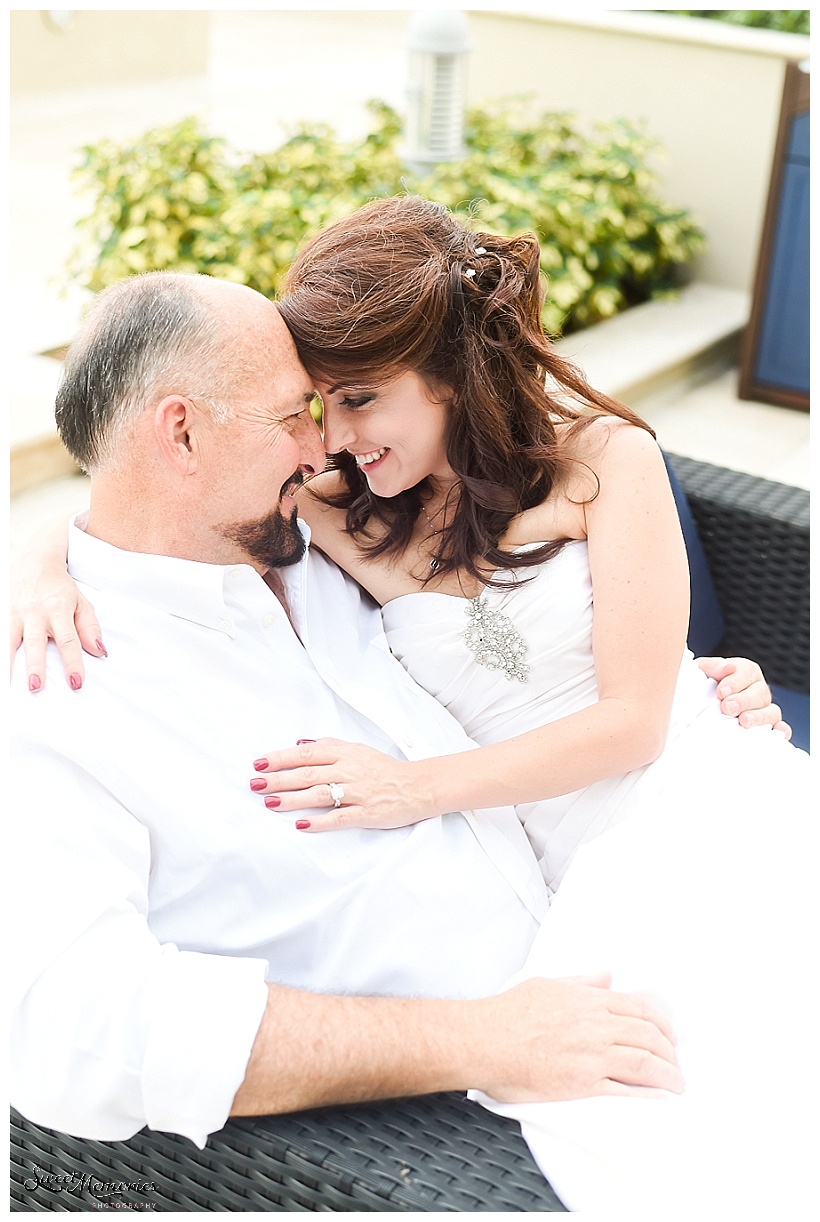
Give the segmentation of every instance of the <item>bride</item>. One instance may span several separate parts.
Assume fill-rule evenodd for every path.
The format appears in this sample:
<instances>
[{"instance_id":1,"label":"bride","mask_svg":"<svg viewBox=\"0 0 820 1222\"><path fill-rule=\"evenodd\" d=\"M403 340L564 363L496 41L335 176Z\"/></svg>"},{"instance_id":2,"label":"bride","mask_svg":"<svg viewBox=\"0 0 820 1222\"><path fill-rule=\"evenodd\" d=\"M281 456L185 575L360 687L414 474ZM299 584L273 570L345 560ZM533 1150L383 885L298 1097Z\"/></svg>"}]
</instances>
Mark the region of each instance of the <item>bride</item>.
<instances>
[{"instance_id":1,"label":"bride","mask_svg":"<svg viewBox=\"0 0 820 1222\"><path fill-rule=\"evenodd\" d=\"M407 198L376 203L320 235L296 258L280 309L323 401L326 449L336 456L336 471L311 486L305 509L316 542L380 602L389 645L414 678L454 712L482 751L409 765L380 760L367 750L326 741L271 753L261 767L279 811L326 805L328 783L343 786L342 805L306 821L305 832L354 823L385 826L461 807L515 803L555 897L523 974L612 966L617 987L649 990L667 1006L675 1023L687 1090L675 1100L598 1099L527 1105L481 1100L518 1118L538 1162L569 1209L667 1218L694 1210L750 1217L805 1200L805 1177L815 1158L804 1099L816 1036L806 951L814 890L806 755L766 728L747 733L719 714L710 685L686 650L688 578L684 547L662 457L648 428L633 412L593 391L551 351L541 331L538 247L534 239L468 233L438 206Z\"/></svg>"},{"instance_id":2,"label":"bride","mask_svg":"<svg viewBox=\"0 0 820 1222\"><path fill-rule=\"evenodd\" d=\"M272 751L255 764L273 818L326 807L295 822L306 835L352 825L391 827L459 809L515 804L554 897L524 974L574 975L612 967L614 987L650 991L668 1007L676 1027L688 1089L680 1099L591 1099L559 1104L482 1103L518 1117L533 1154L569 1209L671 1215L684 1206L777 1207L789 1198L811 1151L801 1105L812 1046L802 930L808 928L811 885L807 757L768 726L742 733L737 721L721 716L712 685L687 651L688 577L684 546L662 457L649 428L629 409L596 392L552 351L541 329L539 260L536 240L469 233L438 205L406 197L376 202L327 230L301 251L290 273L280 309L322 399L325 442L335 467L303 491L300 509L316 543L381 603L389 646L414 678L454 712L481 750L425 761L397 761L365 747L326 739Z\"/></svg>"},{"instance_id":3,"label":"bride","mask_svg":"<svg viewBox=\"0 0 820 1222\"><path fill-rule=\"evenodd\" d=\"M451 709L482 751L406 765L327 740L272 754L259 764L277 811L327 805L328 783L343 786L341 806L304 820L306 832L355 823L386 826L462 807L514 803L555 896L524 974L613 966L616 985L652 991L673 1016L687 1088L682 1097L650 1101L610 1098L527 1105L481 1100L518 1118L538 1162L569 1209L667 1218L694 1210L748 1217L804 1200L802 1182L814 1159L804 1098L815 1039L803 930L811 928L807 756L766 728L747 733L719 713L710 684L686 650L689 575L678 520L660 451L646 425L629 410L594 392L550 350L541 329L538 247L534 239L468 233L438 205L403 198L373 204L318 236L297 258L288 279L281 311L323 400L325 446L338 469L311 486L304 509L316 542L380 602L389 645L414 678Z\"/></svg>"}]
</instances>

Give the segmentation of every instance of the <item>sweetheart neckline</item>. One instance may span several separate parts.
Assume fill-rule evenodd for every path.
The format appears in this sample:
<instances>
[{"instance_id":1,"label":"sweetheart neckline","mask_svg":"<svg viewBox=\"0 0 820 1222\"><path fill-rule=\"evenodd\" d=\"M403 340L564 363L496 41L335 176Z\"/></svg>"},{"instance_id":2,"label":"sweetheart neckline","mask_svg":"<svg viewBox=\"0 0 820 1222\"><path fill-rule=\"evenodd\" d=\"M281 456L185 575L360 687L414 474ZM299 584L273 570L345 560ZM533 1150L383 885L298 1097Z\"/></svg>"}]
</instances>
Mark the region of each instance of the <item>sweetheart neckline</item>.
<instances>
[{"instance_id":1,"label":"sweetheart neckline","mask_svg":"<svg viewBox=\"0 0 820 1222\"><path fill-rule=\"evenodd\" d=\"M491 587L484 585L478 594L470 598L464 595L452 594L442 591L433 591L421 589L397 595L380 606L382 611L400 601L415 597L441 597L461 602L468 604L483 596ZM519 545L509 550L512 552L519 552L528 548L537 548L554 541L535 541ZM586 545L588 541L587 539L569 540L558 555L560 555L570 546L581 544ZM513 570L496 570L493 576L502 572L509 572ZM553 560L558 558L554 555Z\"/></svg>"}]
</instances>

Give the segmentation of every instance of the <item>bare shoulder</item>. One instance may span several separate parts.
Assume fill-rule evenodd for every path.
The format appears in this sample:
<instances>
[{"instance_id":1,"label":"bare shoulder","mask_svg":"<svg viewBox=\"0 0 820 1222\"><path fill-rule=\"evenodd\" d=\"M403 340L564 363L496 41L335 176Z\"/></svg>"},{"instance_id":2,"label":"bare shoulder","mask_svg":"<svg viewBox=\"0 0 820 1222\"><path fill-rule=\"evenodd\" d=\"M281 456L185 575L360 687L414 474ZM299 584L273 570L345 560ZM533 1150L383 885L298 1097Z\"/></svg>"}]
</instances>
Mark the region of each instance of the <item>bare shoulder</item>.
<instances>
[{"instance_id":1,"label":"bare shoulder","mask_svg":"<svg viewBox=\"0 0 820 1222\"><path fill-rule=\"evenodd\" d=\"M580 481L583 486L585 467L588 481L590 471L599 477L605 467L610 467L613 463L642 464L662 460L657 442L648 430L615 416L599 416L575 434L566 434L564 454L572 463L571 471L568 482Z\"/></svg>"},{"instance_id":2,"label":"bare shoulder","mask_svg":"<svg viewBox=\"0 0 820 1222\"><path fill-rule=\"evenodd\" d=\"M408 592L407 579L400 564L388 558L371 556L361 538L353 537L346 529L346 511L327 503L327 499L345 490L344 479L338 471L330 471L312 479L300 491L298 498L299 514L309 525L311 532L311 543L352 577L381 604L400 593ZM365 533L364 542L372 541L370 535ZM410 588L414 590L418 584L413 582Z\"/></svg>"},{"instance_id":3,"label":"bare shoulder","mask_svg":"<svg viewBox=\"0 0 820 1222\"><path fill-rule=\"evenodd\" d=\"M559 425L555 431L562 457L567 460L566 474L544 503L523 513L511 527L505 540L511 546L560 538L585 539L588 533L587 508L598 501L604 484L610 486L620 479L636 480L642 473L663 466L663 459L651 433L618 417L602 416L592 420L582 429L574 431L567 425Z\"/></svg>"},{"instance_id":4,"label":"bare shoulder","mask_svg":"<svg viewBox=\"0 0 820 1222\"><path fill-rule=\"evenodd\" d=\"M648 480L653 483L668 484L668 479L662 453L653 435L649 430L617 417L604 416L596 419L579 432L567 435L565 455L570 461L562 492L572 501L588 504L601 503L627 484L637 484Z\"/></svg>"},{"instance_id":5,"label":"bare shoulder","mask_svg":"<svg viewBox=\"0 0 820 1222\"><path fill-rule=\"evenodd\" d=\"M640 504L647 507L656 506L670 495L668 478L662 453L652 433L648 430L616 417L600 417L569 440L573 459L570 478L574 491L568 494L582 501L587 533L591 527L592 518L611 514L615 508L619 513L628 503L634 508Z\"/></svg>"}]
</instances>

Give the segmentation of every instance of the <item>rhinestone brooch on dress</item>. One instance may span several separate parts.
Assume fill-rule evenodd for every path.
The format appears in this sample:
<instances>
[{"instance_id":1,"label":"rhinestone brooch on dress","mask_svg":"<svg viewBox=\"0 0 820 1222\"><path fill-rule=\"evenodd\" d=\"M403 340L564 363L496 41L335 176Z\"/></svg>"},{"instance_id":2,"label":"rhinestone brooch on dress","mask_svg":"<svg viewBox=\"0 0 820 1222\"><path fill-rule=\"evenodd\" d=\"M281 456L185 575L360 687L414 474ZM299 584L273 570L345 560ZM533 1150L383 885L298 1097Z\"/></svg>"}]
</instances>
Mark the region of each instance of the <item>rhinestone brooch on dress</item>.
<instances>
[{"instance_id":1,"label":"rhinestone brooch on dress","mask_svg":"<svg viewBox=\"0 0 820 1222\"><path fill-rule=\"evenodd\" d=\"M527 645L509 617L488 607L484 596L478 596L467 603L468 626L464 634L464 642L474 654L479 664L493 670L502 669L508 679L526 682L529 677L529 665L522 659L527 651Z\"/></svg>"}]
</instances>

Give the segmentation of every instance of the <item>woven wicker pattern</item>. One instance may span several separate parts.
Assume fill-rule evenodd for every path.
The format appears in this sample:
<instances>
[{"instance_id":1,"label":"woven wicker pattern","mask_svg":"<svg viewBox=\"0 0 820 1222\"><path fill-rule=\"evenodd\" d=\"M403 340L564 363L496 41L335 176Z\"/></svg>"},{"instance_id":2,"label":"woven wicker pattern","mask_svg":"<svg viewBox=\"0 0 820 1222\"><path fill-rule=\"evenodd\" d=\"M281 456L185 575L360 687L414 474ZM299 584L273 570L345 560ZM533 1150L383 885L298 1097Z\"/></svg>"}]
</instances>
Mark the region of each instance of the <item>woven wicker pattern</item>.
<instances>
[{"instance_id":1,"label":"woven wicker pattern","mask_svg":"<svg viewBox=\"0 0 820 1222\"><path fill-rule=\"evenodd\" d=\"M727 629L720 651L727 656L745 655L759 662L768 680L800 692L809 692L809 493L801 489L670 454L669 459L687 495L707 558Z\"/></svg>"},{"instance_id":2,"label":"woven wicker pattern","mask_svg":"<svg viewBox=\"0 0 820 1222\"><path fill-rule=\"evenodd\" d=\"M12 1114L12 1211L85 1211L98 1208L95 1198L153 1211L510 1212L563 1212L563 1208L536 1166L515 1122L493 1115L456 1093L343 1108L330 1108L284 1116L233 1120L200 1151L185 1139L145 1130L127 1142L105 1143L54 1134ZM148 1190L128 1189L108 1197L100 1188L115 1181L154 1186ZM59 1192L42 1175L49 1173L71 1179Z\"/></svg>"}]
</instances>

